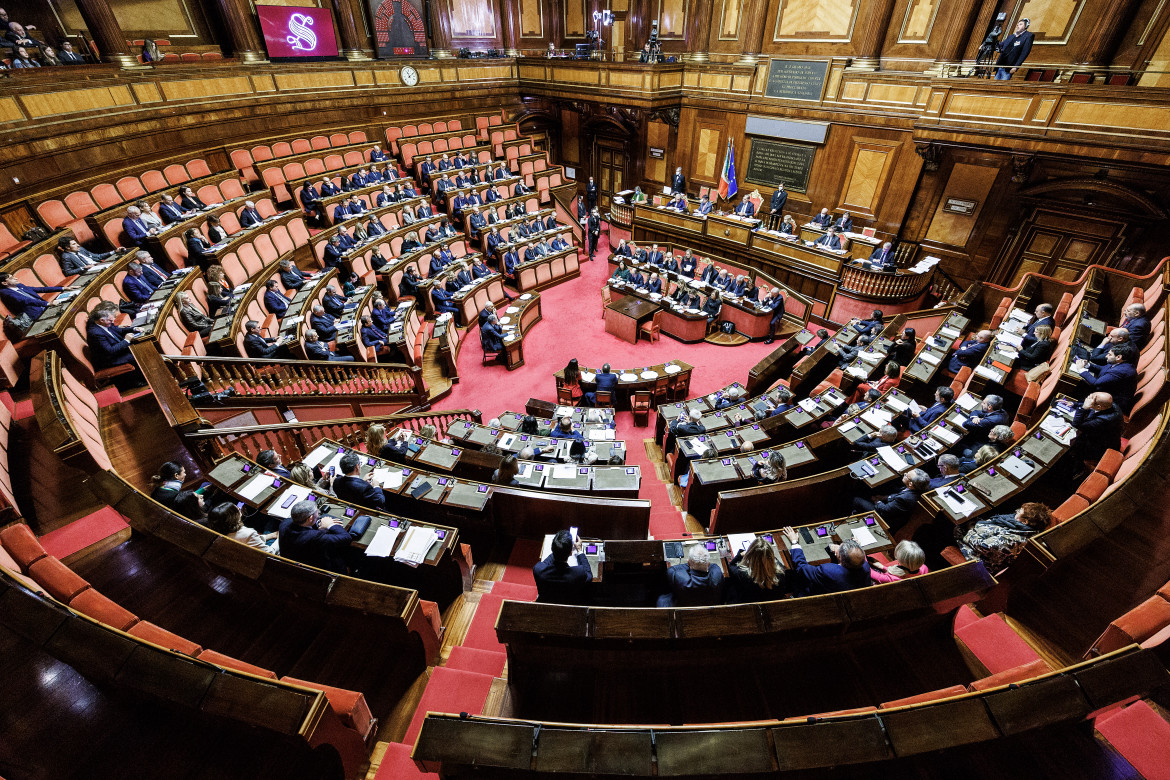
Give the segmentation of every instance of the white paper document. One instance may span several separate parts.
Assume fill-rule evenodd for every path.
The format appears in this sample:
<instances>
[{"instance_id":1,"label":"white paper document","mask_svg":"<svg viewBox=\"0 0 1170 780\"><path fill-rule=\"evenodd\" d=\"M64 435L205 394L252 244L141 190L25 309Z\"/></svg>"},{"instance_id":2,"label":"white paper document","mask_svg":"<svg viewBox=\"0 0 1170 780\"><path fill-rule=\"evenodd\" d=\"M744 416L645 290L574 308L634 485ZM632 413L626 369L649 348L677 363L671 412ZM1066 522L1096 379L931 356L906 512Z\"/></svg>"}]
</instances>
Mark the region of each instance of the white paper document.
<instances>
[{"instance_id":1,"label":"white paper document","mask_svg":"<svg viewBox=\"0 0 1170 780\"><path fill-rule=\"evenodd\" d=\"M384 524L378 528L373 539L365 551L365 555L369 557L389 557L396 541L401 532L401 528L393 528Z\"/></svg>"},{"instance_id":2,"label":"white paper document","mask_svg":"<svg viewBox=\"0 0 1170 780\"><path fill-rule=\"evenodd\" d=\"M259 494L272 485L276 475L267 472L256 476L238 490L239 496L246 500L254 500Z\"/></svg>"},{"instance_id":3,"label":"white paper document","mask_svg":"<svg viewBox=\"0 0 1170 780\"><path fill-rule=\"evenodd\" d=\"M875 350L871 352L867 351L859 352L857 357L866 362L875 364L881 361L886 357L884 353L879 352Z\"/></svg>"},{"instance_id":4,"label":"white paper document","mask_svg":"<svg viewBox=\"0 0 1170 780\"><path fill-rule=\"evenodd\" d=\"M378 485L382 485L388 482L392 473L395 469L388 467L375 467L370 477L370 482Z\"/></svg>"},{"instance_id":5,"label":"white paper document","mask_svg":"<svg viewBox=\"0 0 1170 780\"><path fill-rule=\"evenodd\" d=\"M571 464L560 464L553 466L551 476L556 479L572 479L575 473L575 465Z\"/></svg>"},{"instance_id":6,"label":"white paper document","mask_svg":"<svg viewBox=\"0 0 1170 780\"><path fill-rule=\"evenodd\" d=\"M948 492L937 493L942 501L953 513L964 517L968 517L978 509L978 505L963 497L960 501L956 501Z\"/></svg>"},{"instance_id":7,"label":"white paper document","mask_svg":"<svg viewBox=\"0 0 1170 780\"><path fill-rule=\"evenodd\" d=\"M864 380L868 378L868 373L866 369L860 366L850 366L846 369L846 373Z\"/></svg>"},{"instance_id":8,"label":"white paper document","mask_svg":"<svg viewBox=\"0 0 1170 780\"><path fill-rule=\"evenodd\" d=\"M869 529L865 527L852 528L853 539L864 548L868 546L877 544L877 540Z\"/></svg>"},{"instance_id":9,"label":"white paper document","mask_svg":"<svg viewBox=\"0 0 1170 780\"><path fill-rule=\"evenodd\" d=\"M908 404L899 397L891 396L886 399L885 403L885 407L896 414L900 414L908 408ZM912 405L915 402L911 401Z\"/></svg>"},{"instance_id":10,"label":"white paper document","mask_svg":"<svg viewBox=\"0 0 1170 780\"><path fill-rule=\"evenodd\" d=\"M997 337L997 341L1004 345L1019 349L1022 345L1023 337L1014 333L1006 331L1001 331Z\"/></svg>"},{"instance_id":11,"label":"white paper document","mask_svg":"<svg viewBox=\"0 0 1170 780\"><path fill-rule=\"evenodd\" d=\"M439 537L434 529L417 526L411 526L406 535L398 551L394 556L394 560L416 567L424 561L432 545Z\"/></svg>"},{"instance_id":12,"label":"white paper document","mask_svg":"<svg viewBox=\"0 0 1170 780\"><path fill-rule=\"evenodd\" d=\"M817 412L817 406L816 401L810 398L806 398L798 401L798 406L807 413L814 414Z\"/></svg>"},{"instance_id":13,"label":"white paper document","mask_svg":"<svg viewBox=\"0 0 1170 780\"><path fill-rule=\"evenodd\" d=\"M935 437L941 440L948 445L952 445L956 443L960 437L956 432L949 428L943 428L937 425L930 428L930 434Z\"/></svg>"},{"instance_id":14,"label":"white paper document","mask_svg":"<svg viewBox=\"0 0 1170 780\"><path fill-rule=\"evenodd\" d=\"M869 408L861 416L862 419L874 427L879 428L890 423L893 417L891 413L883 409Z\"/></svg>"},{"instance_id":15,"label":"white paper document","mask_svg":"<svg viewBox=\"0 0 1170 780\"><path fill-rule=\"evenodd\" d=\"M303 463L311 469L319 464L336 451L332 446L326 445L322 445L317 448L304 459Z\"/></svg>"},{"instance_id":16,"label":"white paper document","mask_svg":"<svg viewBox=\"0 0 1170 780\"><path fill-rule=\"evenodd\" d=\"M919 356L923 361L931 365L938 365L942 357L929 350L923 349L925 350L920 351Z\"/></svg>"},{"instance_id":17,"label":"white paper document","mask_svg":"<svg viewBox=\"0 0 1170 780\"><path fill-rule=\"evenodd\" d=\"M975 409L980 403L980 401L969 393L965 392L956 400L957 405L962 409L969 412Z\"/></svg>"},{"instance_id":18,"label":"white paper document","mask_svg":"<svg viewBox=\"0 0 1170 780\"><path fill-rule=\"evenodd\" d=\"M747 548L758 537L753 533L731 533L727 535L729 547L733 555Z\"/></svg>"},{"instance_id":19,"label":"white paper document","mask_svg":"<svg viewBox=\"0 0 1170 780\"><path fill-rule=\"evenodd\" d=\"M297 503L306 499L312 492L310 488L294 485L285 490L273 503L267 512L275 517L288 518L291 516L291 507Z\"/></svg>"},{"instance_id":20,"label":"white paper document","mask_svg":"<svg viewBox=\"0 0 1170 780\"><path fill-rule=\"evenodd\" d=\"M908 464L904 458L891 446L882 446L877 451L879 455L889 468L896 472L902 472L912 467L912 464Z\"/></svg>"},{"instance_id":21,"label":"white paper document","mask_svg":"<svg viewBox=\"0 0 1170 780\"><path fill-rule=\"evenodd\" d=\"M974 373L978 376L998 382L1001 378L1001 374L999 370L988 366L979 366Z\"/></svg>"},{"instance_id":22,"label":"white paper document","mask_svg":"<svg viewBox=\"0 0 1170 780\"><path fill-rule=\"evenodd\" d=\"M383 486L386 490L396 490L401 487L404 481L404 476L401 469L394 469L389 471Z\"/></svg>"}]
</instances>

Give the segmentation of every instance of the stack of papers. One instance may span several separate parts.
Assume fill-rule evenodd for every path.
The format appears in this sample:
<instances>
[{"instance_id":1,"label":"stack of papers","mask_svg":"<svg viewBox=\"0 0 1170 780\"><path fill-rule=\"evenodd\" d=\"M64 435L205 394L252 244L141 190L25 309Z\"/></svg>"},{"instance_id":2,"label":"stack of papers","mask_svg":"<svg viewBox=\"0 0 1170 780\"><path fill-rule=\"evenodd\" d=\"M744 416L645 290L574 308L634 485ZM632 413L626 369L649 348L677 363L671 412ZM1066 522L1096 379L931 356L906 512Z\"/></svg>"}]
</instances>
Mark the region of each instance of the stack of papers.
<instances>
[{"instance_id":1,"label":"stack of papers","mask_svg":"<svg viewBox=\"0 0 1170 780\"><path fill-rule=\"evenodd\" d=\"M865 411L860 417L875 428L879 428L890 423L893 417L891 413L883 409L871 408Z\"/></svg>"},{"instance_id":2,"label":"stack of papers","mask_svg":"<svg viewBox=\"0 0 1170 780\"><path fill-rule=\"evenodd\" d=\"M237 491L239 496L246 500L253 500L262 492L267 488L271 487L276 476L271 473L266 472L256 476Z\"/></svg>"},{"instance_id":3,"label":"stack of papers","mask_svg":"<svg viewBox=\"0 0 1170 780\"><path fill-rule=\"evenodd\" d=\"M853 539L864 548L871 545L876 545L878 541L867 527L852 528Z\"/></svg>"},{"instance_id":4,"label":"stack of papers","mask_svg":"<svg viewBox=\"0 0 1170 780\"><path fill-rule=\"evenodd\" d=\"M369 557L389 557L396 541L401 532L401 528L393 527L386 525L382 525L377 530L373 539L365 551L365 555Z\"/></svg>"},{"instance_id":5,"label":"stack of papers","mask_svg":"<svg viewBox=\"0 0 1170 780\"><path fill-rule=\"evenodd\" d=\"M1001 374L997 369L987 366L980 366L975 370L975 374L981 377L993 380L998 382L1001 378Z\"/></svg>"},{"instance_id":6,"label":"stack of papers","mask_svg":"<svg viewBox=\"0 0 1170 780\"><path fill-rule=\"evenodd\" d=\"M588 439L596 441L611 441L615 440L615 431L611 429L596 428L588 431Z\"/></svg>"},{"instance_id":7,"label":"stack of papers","mask_svg":"<svg viewBox=\"0 0 1170 780\"><path fill-rule=\"evenodd\" d=\"M964 497L957 501L952 497L951 492L941 492L938 495L943 503L955 514L964 517L968 517L978 509L978 505Z\"/></svg>"},{"instance_id":8,"label":"stack of papers","mask_svg":"<svg viewBox=\"0 0 1170 780\"><path fill-rule=\"evenodd\" d=\"M969 412L975 409L980 404L979 400L969 393L965 392L956 400L956 404L965 411Z\"/></svg>"},{"instance_id":9,"label":"stack of papers","mask_svg":"<svg viewBox=\"0 0 1170 780\"><path fill-rule=\"evenodd\" d=\"M798 406L807 413L814 414L818 412L816 401L810 398L806 398L798 401Z\"/></svg>"},{"instance_id":10,"label":"stack of papers","mask_svg":"<svg viewBox=\"0 0 1170 780\"><path fill-rule=\"evenodd\" d=\"M434 529L411 525L398 551L394 556L394 560L415 567L425 561L431 547L438 539L438 535Z\"/></svg>"},{"instance_id":11,"label":"stack of papers","mask_svg":"<svg viewBox=\"0 0 1170 780\"><path fill-rule=\"evenodd\" d=\"M865 351L858 353L858 357L862 360L868 363L877 363L886 358L884 354L875 350L876 351Z\"/></svg>"},{"instance_id":12,"label":"stack of papers","mask_svg":"<svg viewBox=\"0 0 1170 780\"><path fill-rule=\"evenodd\" d=\"M868 372L863 368L859 366L849 366L845 373L861 379L868 379Z\"/></svg>"},{"instance_id":13,"label":"stack of papers","mask_svg":"<svg viewBox=\"0 0 1170 780\"><path fill-rule=\"evenodd\" d=\"M905 459L891 446L884 446L877 449L878 454L889 468L896 472L901 472L910 469L913 464L907 463Z\"/></svg>"},{"instance_id":14,"label":"stack of papers","mask_svg":"<svg viewBox=\"0 0 1170 780\"><path fill-rule=\"evenodd\" d=\"M930 430L931 435L941 440L948 445L953 445L960 439L959 434L949 428L945 428L935 425Z\"/></svg>"},{"instance_id":15,"label":"stack of papers","mask_svg":"<svg viewBox=\"0 0 1170 780\"><path fill-rule=\"evenodd\" d=\"M553 466L551 477L557 479L570 479L574 477L576 467L572 464L560 464Z\"/></svg>"},{"instance_id":16,"label":"stack of papers","mask_svg":"<svg viewBox=\"0 0 1170 780\"><path fill-rule=\"evenodd\" d=\"M919 354L919 358L931 365L938 365L941 359L941 356L937 355L929 350L923 349Z\"/></svg>"}]
</instances>

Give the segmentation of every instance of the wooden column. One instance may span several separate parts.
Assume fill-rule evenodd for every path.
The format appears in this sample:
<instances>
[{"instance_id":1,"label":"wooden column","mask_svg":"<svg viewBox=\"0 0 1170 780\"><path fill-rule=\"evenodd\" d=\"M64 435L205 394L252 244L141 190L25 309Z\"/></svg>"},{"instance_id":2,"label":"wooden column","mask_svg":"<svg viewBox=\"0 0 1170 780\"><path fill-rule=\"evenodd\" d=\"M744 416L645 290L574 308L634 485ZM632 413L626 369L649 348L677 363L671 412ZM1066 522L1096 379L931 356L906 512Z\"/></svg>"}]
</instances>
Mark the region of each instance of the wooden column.
<instances>
[{"instance_id":1,"label":"wooden column","mask_svg":"<svg viewBox=\"0 0 1170 780\"><path fill-rule=\"evenodd\" d=\"M520 17L519 0L500 0L501 19L500 17L502 43L505 56L517 57L521 56L520 47Z\"/></svg>"},{"instance_id":2,"label":"wooden column","mask_svg":"<svg viewBox=\"0 0 1170 780\"><path fill-rule=\"evenodd\" d=\"M941 75L948 65L961 62L971 36L977 16L978 0L951 0L944 9L948 10L949 15L940 28L941 40L934 65L928 72Z\"/></svg>"},{"instance_id":3,"label":"wooden column","mask_svg":"<svg viewBox=\"0 0 1170 780\"><path fill-rule=\"evenodd\" d=\"M429 22L430 42L431 55L439 59L452 58L451 43L450 20L444 0L425 0Z\"/></svg>"},{"instance_id":4,"label":"wooden column","mask_svg":"<svg viewBox=\"0 0 1170 780\"><path fill-rule=\"evenodd\" d=\"M356 16L352 0L331 0L341 38L342 46L341 54L351 61L367 60L372 59L373 53L369 38L359 26L360 21Z\"/></svg>"},{"instance_id":5,"label":"wooden column","mask_svg":"<svg viewBox=\"0 0 1170 780\"><path fill-rule=\"evenodd\" d=\"M247 3L247 0L217 0L229 33L233 52L243 63L255 63L266 62L266 56L257 26L257 20Z\"/></svg>"},{"instance_id":6,"label":"wooden column","mask_svg":"<svg viewBox=\"0 0 1170 780\"><path fill-rule=\"evenodd\" d=\"M706 63L709 59L707 50L709 43L713 4L713 0L693 0L686 33L686 43L688 51L686 60L697 63Z\"/></svg>"},{"instance_id":7,"label":"wooden column","mask_svg":"<svg viewBox=\"0 0 1170 780\"><path fill-rule=\"evenodd\" d=\"M101 61L116 63L125 68L139 67L137 60L130 52L125 36L107 1L108 0L77 0L78 9L93 40L97 44Z\"/></svg>"},{"instance_id":8,"label":"wooden column","mask_svg":"<svg viewBox=\"0 0 1170 780\"><path fill-rule=\"evenodd\" d=\"M767 12L768 4L767 0L750 0L744 4L743 15L746 24L743 53L737 64L754 64L758 63L767 26Z\"/></svg>"},{"instance_id":9,"label":"wooden column","mask_svg":"<svg viewBox=\"0 0 1170 780\"><path fill-rule=\"evenodd\" d=\"M1111 0L1100 11L1080 54L1076 59L1076 63L1091 66L1106 66L1111 63L1125 33L1129 28L1140 3L1136 0Z\"/></svg>"},{"instance_id":10,"label":"wooden column","mask_svg":"<svg viewBox=\"0 0 1170 780\"><path fill-rule=\"evenodd\" d=\"M863 12L857 20L854 32L856 49L857 54L850 65L850 70L875 71L879 69L881 49L885 39L895 0L869 0L863 6Z\"/></svg>"}]
</instances>

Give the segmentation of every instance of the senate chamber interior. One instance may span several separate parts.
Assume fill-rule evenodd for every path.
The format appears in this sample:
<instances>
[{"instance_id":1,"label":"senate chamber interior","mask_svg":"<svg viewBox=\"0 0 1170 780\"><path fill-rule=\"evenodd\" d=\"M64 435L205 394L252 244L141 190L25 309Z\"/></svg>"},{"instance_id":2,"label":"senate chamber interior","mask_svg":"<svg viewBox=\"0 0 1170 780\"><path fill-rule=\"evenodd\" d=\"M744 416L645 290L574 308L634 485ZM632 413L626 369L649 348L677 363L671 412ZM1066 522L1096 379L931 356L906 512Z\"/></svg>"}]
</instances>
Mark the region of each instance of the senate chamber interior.
<instances>
[{"instance_id":1,"label":"senate chamber interior","mask_svg":"<svg viewBox=\"0 0 1170 780\"><path fill-rule=\"evenodd\" d=\"M19 0L0 8L0 661L0 779L259 778L346 780L581 778L1170 778L1170 520L1167 293L1170 282L1170 4L1157 0Z\"/></svg>"}]
</instances>

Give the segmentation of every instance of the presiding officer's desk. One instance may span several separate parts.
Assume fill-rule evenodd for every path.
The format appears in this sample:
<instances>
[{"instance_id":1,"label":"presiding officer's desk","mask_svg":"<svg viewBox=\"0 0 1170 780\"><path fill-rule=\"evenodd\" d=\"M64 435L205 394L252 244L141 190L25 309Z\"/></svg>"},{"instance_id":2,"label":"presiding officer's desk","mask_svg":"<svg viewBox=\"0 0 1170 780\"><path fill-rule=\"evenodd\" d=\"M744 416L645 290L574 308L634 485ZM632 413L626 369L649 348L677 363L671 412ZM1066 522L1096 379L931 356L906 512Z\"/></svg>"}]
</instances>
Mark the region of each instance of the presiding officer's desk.
<instances>
[{"instance_id":1,"label":"presiding officer's desk","mask_svg":"<svg viewBox=\"0 0 1170 780\"><path fill-rule=\"evenodd\" d=\"M495 627L498 640L507 646L510 688L516 716L599 723L663 723L676 721L695 704L691 687L679 681L707 679L713 671L737 682L717 696L703 698L702 721L747 720L859 706L970 681L970 672L953 642L952 613L965 602L979 599L995 582L979 560L904 580L826 595L704 607L672 608L647 607L667 588L665 573L670 564L681 561L689 543L715 544L715 552L738 550L755 536L678 540L677 544L655 540L621 542L582 540L598 547L590 559L595 581L585 584L589 606L504 601ZM868 552L888 551L893 544L880 520L872 513L804 528L812 542L800 541L806 557L823 560L825 545L860 536ZM760 534L774 545L791 574L789 549L777 530ZM891 664L890 646L912 655Z\"/></svg>"},{"instance_id":2,"label":"presiding officer's desk","mask_svg":"<svg viewBox=\"0 0 1170 780\"><path fill-rule=\"evenodd\" d=\"M225 457L207 474L209 481L236 500L260 513L282 520L289 518L291 507L298 501L309 500L328 508L321 516L340 521L348 530L358 516L368 515L371 519L365 534L353 541L352 548L364 554L351 556L350 563L358 577L419 590L422 598L433 600L445 608L463 591L463 577L454 556L459 534L455 528L410 519L349 504L311 486L303 485L281 477L238 454ZM396 537L384 556L369 556L366 552L384 527ZM418 544L430 542L421 558L407 559L404 554L407 543L419 534Z\"/></svg>"}]
</instances>

